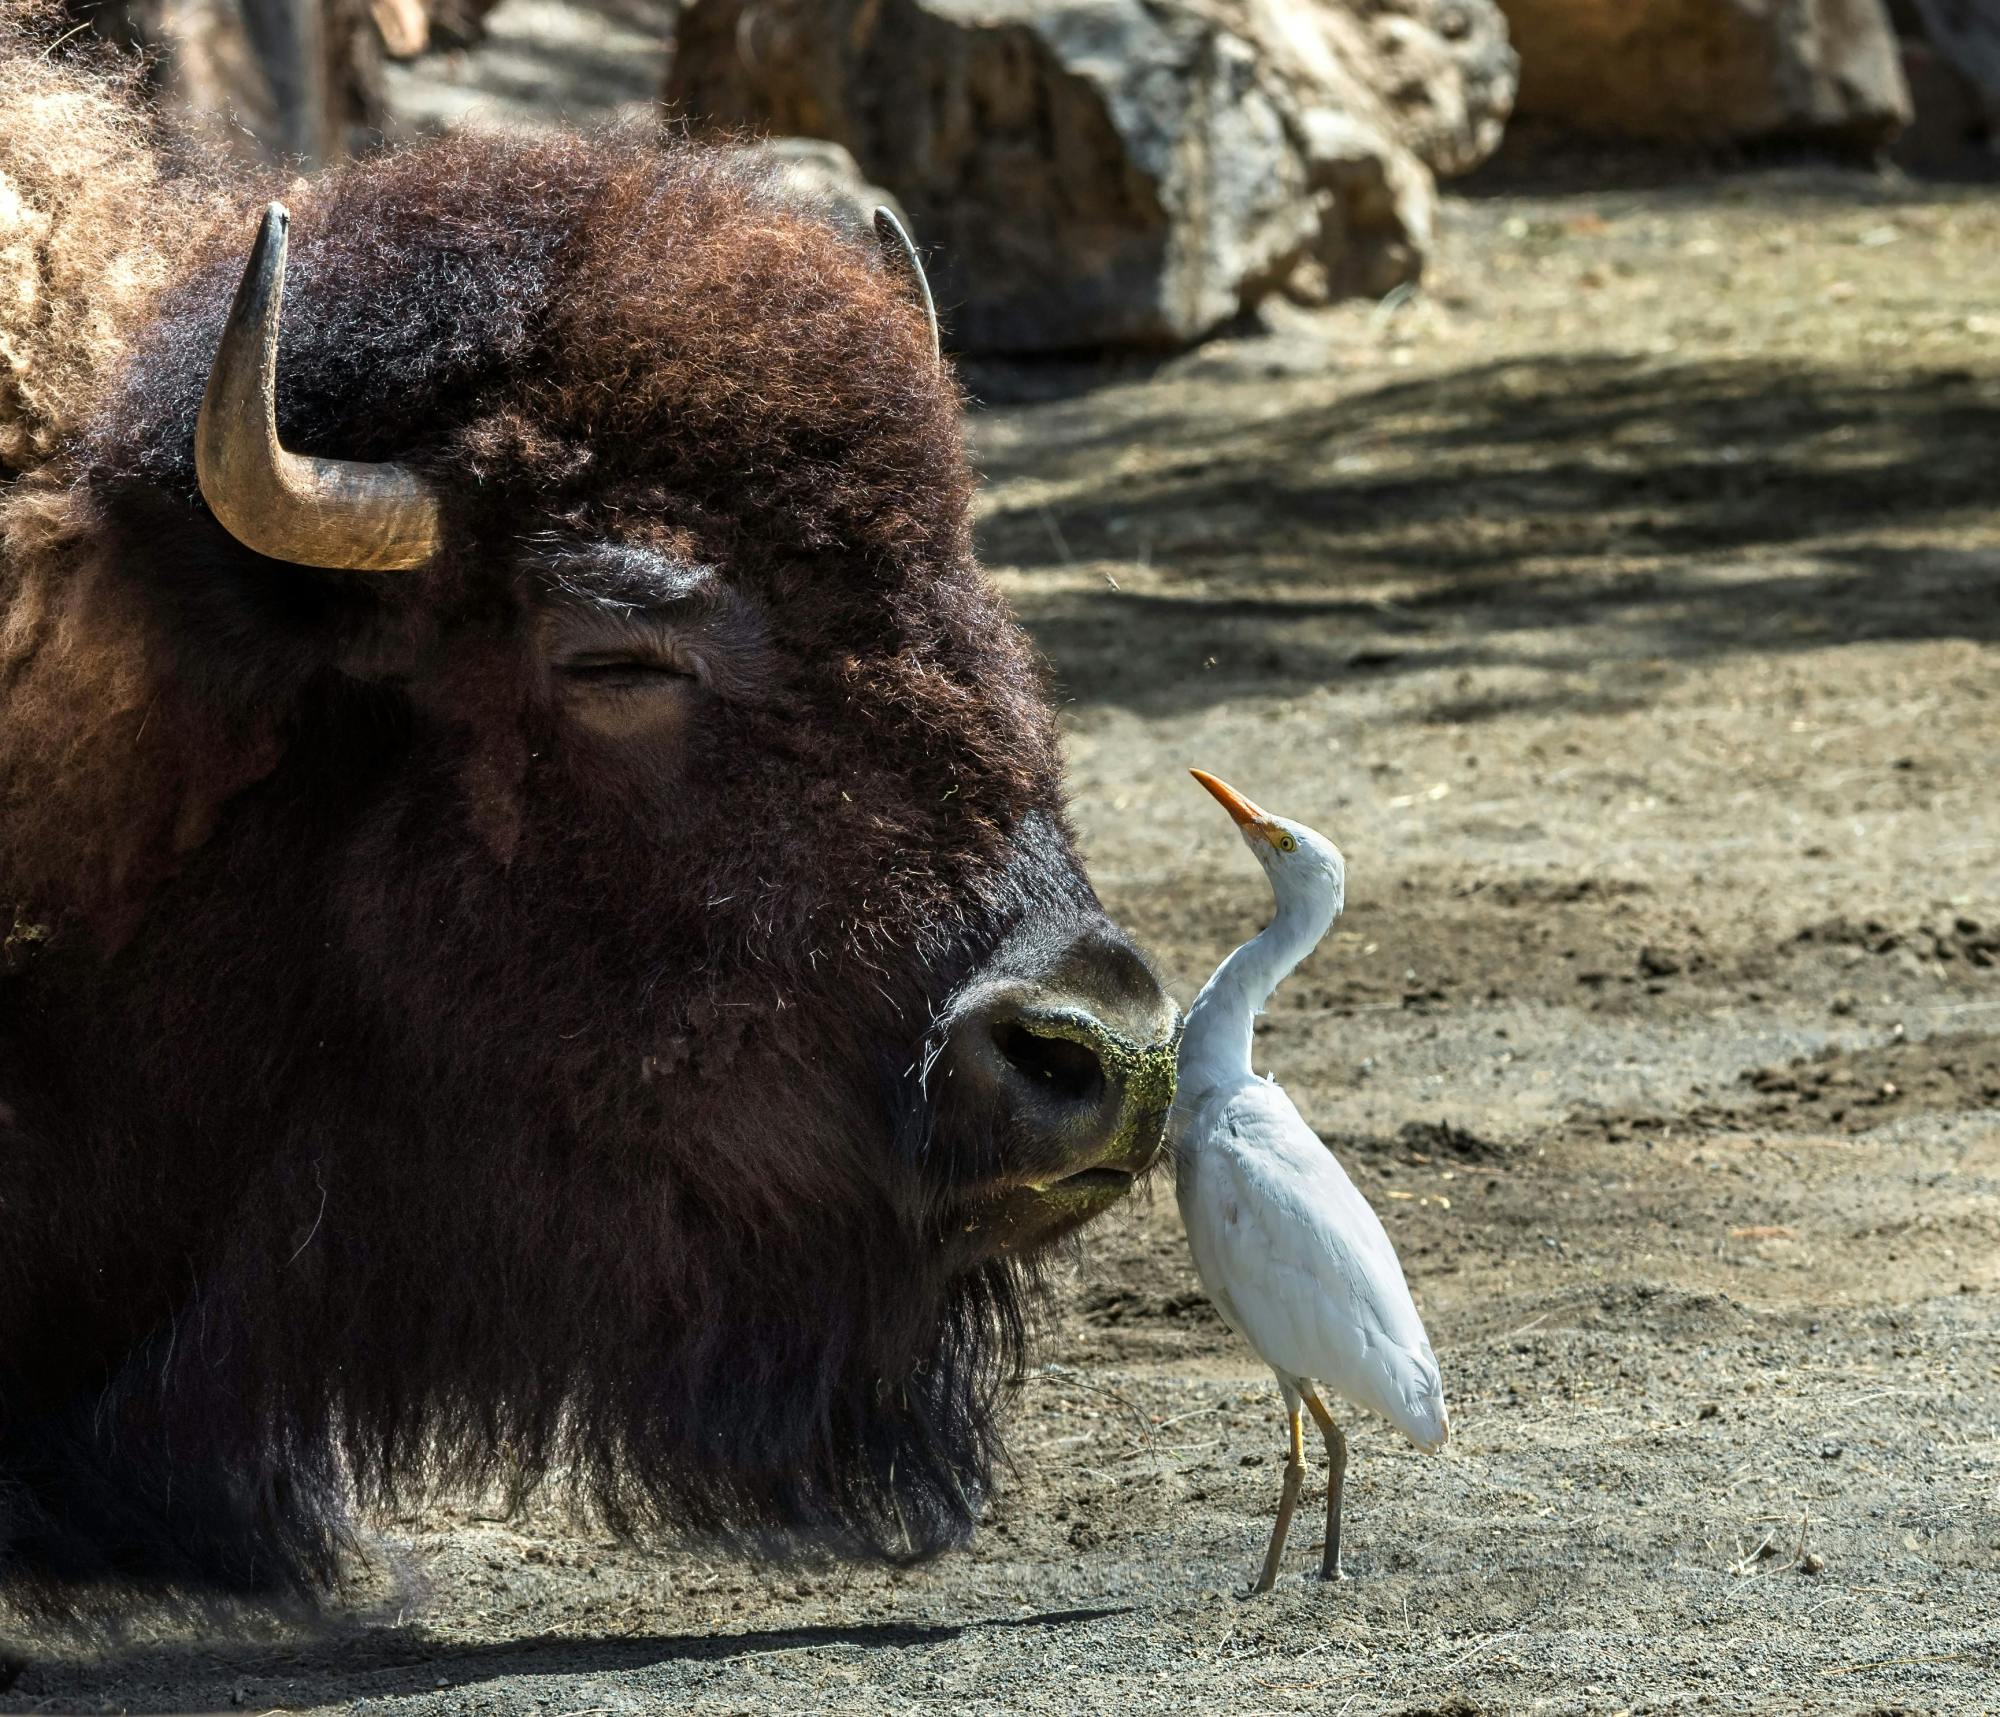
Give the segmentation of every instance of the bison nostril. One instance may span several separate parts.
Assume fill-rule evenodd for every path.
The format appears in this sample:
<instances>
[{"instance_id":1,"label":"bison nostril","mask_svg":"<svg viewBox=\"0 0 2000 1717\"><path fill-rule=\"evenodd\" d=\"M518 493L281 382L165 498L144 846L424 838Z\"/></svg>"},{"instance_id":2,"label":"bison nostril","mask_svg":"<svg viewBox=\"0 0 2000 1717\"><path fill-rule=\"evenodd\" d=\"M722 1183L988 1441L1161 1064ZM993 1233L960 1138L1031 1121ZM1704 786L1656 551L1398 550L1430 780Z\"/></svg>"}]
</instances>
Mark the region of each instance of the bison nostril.
<instances>
[{"instance_id":1,"label":"bison nostril","mask_svg":"<svg viewBox=\"0 0 2000 1717\"><path fill-rule=\"evenodd\" d=\"M1016 1018L994 1023L993 1040L1003 1059L1024 1078L1045 1087L1055 1096L1069 1103L1095 1103L1104 1090L1105 1074L1098 1056L1091 1048L1066 1036L1042 1035Z\"/></svg>"}]
</instances>

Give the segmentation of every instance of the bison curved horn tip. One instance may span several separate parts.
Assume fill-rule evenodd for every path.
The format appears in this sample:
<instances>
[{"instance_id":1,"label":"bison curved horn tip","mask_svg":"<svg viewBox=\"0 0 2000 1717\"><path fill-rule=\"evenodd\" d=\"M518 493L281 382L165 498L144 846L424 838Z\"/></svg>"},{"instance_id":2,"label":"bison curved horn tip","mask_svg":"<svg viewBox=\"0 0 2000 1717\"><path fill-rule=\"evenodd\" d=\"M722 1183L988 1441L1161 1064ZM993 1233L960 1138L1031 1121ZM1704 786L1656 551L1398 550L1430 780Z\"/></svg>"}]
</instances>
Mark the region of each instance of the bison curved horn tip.
<instances>
[{"instance_id":1,"label":"bison curved horn tip","mask_svg":"<svg viewBox=\"0 0 2000 1717\"><path fill-rule=\"evenodd\" d=\"M920 257L906 229L893 211L885 206L877 206L873 216L877 237L886 258L909 276L917 291L927 320L934 360L941 362L941 341L939 323L934 301Z\"/></svg>"},{"instance_id":2,"label":"bison curved horn tip","mask_svg":"<svg viewBox=\"0 0 2000 1717\"><path fill-rule=\"evenodd\" d=\"M430 560L441 539L439 505L431 486L417 472L397 463L366 463L298 455L283 448L276 422L276 372L288 239L289 212L276 201L267 208L215 355L197 421L195 448L198 487L215 517L239 542L261 555L306 566L358 570L402 570Z\"/></svg>"}]
</instances>

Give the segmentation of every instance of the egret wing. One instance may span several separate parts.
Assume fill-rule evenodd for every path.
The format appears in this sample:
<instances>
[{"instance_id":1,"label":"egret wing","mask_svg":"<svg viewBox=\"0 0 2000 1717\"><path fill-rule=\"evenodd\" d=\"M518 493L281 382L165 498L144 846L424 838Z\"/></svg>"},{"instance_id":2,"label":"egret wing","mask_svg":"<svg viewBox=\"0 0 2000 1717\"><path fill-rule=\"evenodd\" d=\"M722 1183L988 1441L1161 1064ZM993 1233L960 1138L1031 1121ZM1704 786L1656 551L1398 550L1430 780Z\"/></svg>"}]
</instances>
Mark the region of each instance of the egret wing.
<instances>
[{"instance_id":1,"label":"egret wing","mask_svg":"<svg viewBox=\"0 0 2000 1717\"><path fill-rule=\"evenodd\" d=\"M1193 1120L1202 1137L1182 1201L1198 1270L1230 1323L1279 1371L1318 1381L1361 1407L1380 1413L1425 1447L1441 1445L1447 1432L1440 1373L1392 1245L1377 1216L1280 1087L1254 1080L1213 1098Z\"/></svg>"}]
</instances>

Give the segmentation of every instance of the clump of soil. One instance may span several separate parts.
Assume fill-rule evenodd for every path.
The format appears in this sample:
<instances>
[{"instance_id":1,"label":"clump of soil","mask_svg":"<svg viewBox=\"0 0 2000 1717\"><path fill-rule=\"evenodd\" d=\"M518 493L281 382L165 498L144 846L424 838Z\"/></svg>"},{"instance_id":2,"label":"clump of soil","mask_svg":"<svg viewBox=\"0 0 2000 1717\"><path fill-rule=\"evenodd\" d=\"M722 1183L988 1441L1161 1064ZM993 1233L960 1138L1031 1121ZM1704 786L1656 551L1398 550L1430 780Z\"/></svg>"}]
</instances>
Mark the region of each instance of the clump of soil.
<instances>
[{"instance_id":1,"label":"clump of soil","mask_svg":"<svg viewBox=\"0 0 2000 1717\"><path fill-rule=\"evenodd\" d=\"M1508 1154L1503 1146L1451 1121L1411 1121L1403 1124L1398 1130L1397 1141L1405 1150L1422 1159L1442 1158L1462 1162L1486 1162L1498 1160Z\"/></svg>"}]
</instances>

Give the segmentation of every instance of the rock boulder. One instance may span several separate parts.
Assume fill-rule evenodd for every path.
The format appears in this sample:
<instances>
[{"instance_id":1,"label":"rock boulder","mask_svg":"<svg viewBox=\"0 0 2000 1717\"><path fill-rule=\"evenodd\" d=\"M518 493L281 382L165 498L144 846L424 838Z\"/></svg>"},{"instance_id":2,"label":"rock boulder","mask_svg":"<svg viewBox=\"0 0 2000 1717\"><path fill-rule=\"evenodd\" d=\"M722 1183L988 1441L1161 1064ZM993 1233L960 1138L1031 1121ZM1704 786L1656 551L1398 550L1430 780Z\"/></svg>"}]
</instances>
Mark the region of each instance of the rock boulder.
<instances>
[{"instance_id":1,"label":"rock boulder","mask_svg":"<svg viewBox=\"0 0 2000 1717\"><path fill-rule=\"evenodd\" d=\"M1517 114L1533 132L1605 139L1708 146L1795 139L1873 152L1887 145L1910 119L1911 106L1896 40L1882 0L1500 0L1523 64Z\"/></svg>"},{"instance_id":2,"label":"rock boulder","mask_svg":"<svg viewBox=\"0 0 2000 1717\"><path fill-rule=\"evenodd\" d=\"M1434 172L1464 171L1494 148L1513 93L1513 59L1492 0L688 0L681 10L668 86L669 101L697 128L750 129L830 138L851 152L863 173L897 193L925 250L950 339L963 350L1019 352L1188 343L1281 288L1306 296L1385 291L1419 272L1430 233Z\"/></svg>"}]
</instances>

